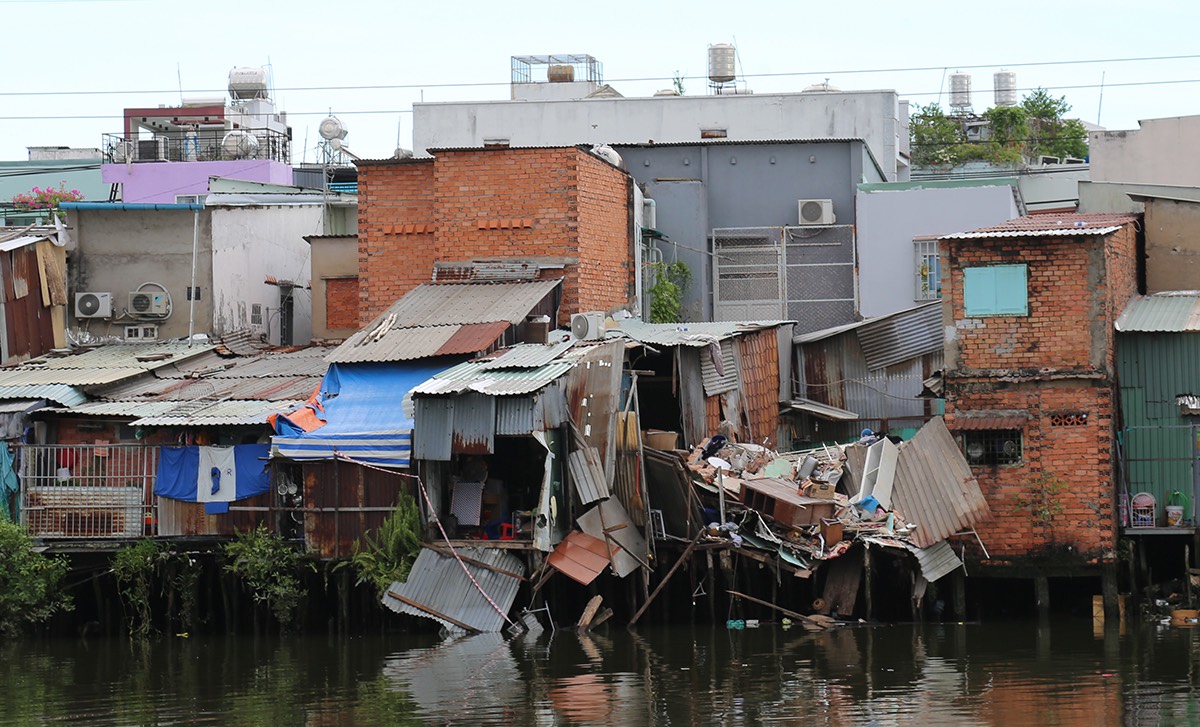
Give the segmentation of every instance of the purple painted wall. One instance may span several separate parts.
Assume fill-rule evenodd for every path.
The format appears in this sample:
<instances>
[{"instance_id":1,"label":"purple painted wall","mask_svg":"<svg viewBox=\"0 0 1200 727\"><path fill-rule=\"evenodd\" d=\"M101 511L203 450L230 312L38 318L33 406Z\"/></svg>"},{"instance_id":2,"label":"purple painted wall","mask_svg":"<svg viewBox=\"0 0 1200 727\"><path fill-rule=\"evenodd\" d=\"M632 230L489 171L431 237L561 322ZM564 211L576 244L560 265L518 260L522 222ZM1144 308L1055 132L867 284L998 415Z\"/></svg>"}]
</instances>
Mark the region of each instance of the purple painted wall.
<instances>
[{"instance_id":1,"label":"purple painted wall","mask_svg":"<svg viewBox=\"0 0 1200 727\"><path fill-rule=\"evenodd\" d=\"M107 184L122 184L122 201L129 203L175 203L177 195L207 194L209 177L222 177L240 180L289 185L293 184L293 171L289 165L275 160L249 160L135 163L128 166L124 164L104 164L101 169L103 182Z\"/></svg>"}]
</instances>

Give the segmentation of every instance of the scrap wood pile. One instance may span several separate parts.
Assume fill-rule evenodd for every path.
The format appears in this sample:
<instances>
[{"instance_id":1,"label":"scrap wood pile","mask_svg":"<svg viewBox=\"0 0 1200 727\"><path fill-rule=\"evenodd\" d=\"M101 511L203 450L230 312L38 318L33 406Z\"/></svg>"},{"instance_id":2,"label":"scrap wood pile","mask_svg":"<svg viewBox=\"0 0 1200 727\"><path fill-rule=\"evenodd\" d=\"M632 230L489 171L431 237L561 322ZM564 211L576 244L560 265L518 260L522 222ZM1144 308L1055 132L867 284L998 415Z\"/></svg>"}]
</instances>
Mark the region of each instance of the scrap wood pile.
<instances>
[{"instance_id":1,"label":"scrap wood pile","mask_svg":"<svg viewBox=\"0 0 1200 727\"><path fill-rule=\"evenodd\" d=\"M848 445L829 445L783 455L756 445L731 442L718 434L706 440L685 458L694 486L705 495L704 522L708 524L706 537L728 539L735 547L776 553L796 576L808 578L823 564L847 553L855 543L907 550L916 554L926 580L934 581L962 564L945 543L946 537L972 531L975 523L990 516L986 502L959 449L940 418L933 419L911 441L898 443L865 431L862 440Z\"/></svg>"}]
</instances>

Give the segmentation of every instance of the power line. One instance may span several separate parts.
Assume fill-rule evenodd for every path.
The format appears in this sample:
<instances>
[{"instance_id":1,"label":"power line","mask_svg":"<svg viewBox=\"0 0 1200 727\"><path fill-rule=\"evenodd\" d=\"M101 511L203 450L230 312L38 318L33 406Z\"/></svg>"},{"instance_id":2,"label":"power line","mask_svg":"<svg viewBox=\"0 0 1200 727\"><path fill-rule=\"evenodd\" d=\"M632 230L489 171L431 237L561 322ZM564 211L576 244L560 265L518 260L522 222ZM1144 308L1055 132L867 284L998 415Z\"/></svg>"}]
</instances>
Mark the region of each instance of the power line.
<instances>
[{"instance_id":1,"label":"power line","mask_svg":"<svg viewBox=\"0 0 1200 727\"><path fill-rule=\"evenodd\" d=\"M1200 54L1181 55L1023 62L976 64L854 69L817 70L743 74L740 78L783 78L792 77L941 71L951 67L959 69L1042 67L1072 65L1169 61L1200 59ZM473 82L308 86L276 87L275 92L359 91L378 90L412 90L436 88L459 88L509 86L511 81L483 81ZM158 90L78 90L56 91L1 91L0 97L19 96L147 95L177 94L182 91L178 88ZM606 83L663 82L674 80L674 75L607 79ZM206 88L202 89L184 89L182 93L227 93L227 88ZM706 75L680 76L683 81L708 80Z\"/></svg>"},{"instance_id":2,"label":"power line","mask_svg":"<svg viewBox=\"0 0 1200 727\"><path fill-rule=\"evenodd\" d=\"M71 120L106 119L124 119L123 114L65 115L40 115L0 116L0 121ZM1104 88L1174 85L1200 83L1200 78L1192 78L1103 84ZM339 116L389 114L408 114L414 112L410 109L340 110L335 113ZM1085 90L1099 88L1101 84L1080 84L1072 85L1029 87L1013 89L1017 91L1034 91L1040 89L1051 91ZM329 116L329 110L319 111L287 111L287 116ZM903 98L923 96L937 96L942 92L896 92ZM702 95L691 98L707 98ZM448 103L471 103L453 101Z\"/></svg>"}]
</instances>

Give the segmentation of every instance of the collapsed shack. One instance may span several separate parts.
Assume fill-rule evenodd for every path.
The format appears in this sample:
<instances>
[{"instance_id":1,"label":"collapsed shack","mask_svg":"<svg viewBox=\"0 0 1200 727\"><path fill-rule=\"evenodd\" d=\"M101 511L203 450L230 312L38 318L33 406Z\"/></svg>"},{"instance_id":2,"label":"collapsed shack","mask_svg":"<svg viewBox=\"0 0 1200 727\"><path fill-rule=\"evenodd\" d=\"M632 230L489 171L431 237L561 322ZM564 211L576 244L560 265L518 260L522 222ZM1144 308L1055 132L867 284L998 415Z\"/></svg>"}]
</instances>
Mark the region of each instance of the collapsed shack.
<instances>
[{"instance_id":1,"label":"collapsed shack","mask_svg":"<svg viewBox=\"0 0 1200 727\"><path fill-rule=\"evenodd\" d=\"M690 539L668 532L661 535L669 542L686 545L676 565L687 564L692 601L707 595L714 620L722 618L715 596L722 584L730 597L727 622L736 627L739 613L812 613L843 618L920 618L928 586L963 566L948 539L961 536L975 537L974 524L991 516L982 493L941 418L934 418L909 441L897 445L887 438L869 437L848 446L831 445L781 455L754 444L737 444L715 435L690 452L659 452L647 457L650 497L667 499L673 491L684 503L699 502L702 524ZM770 574L770 596L745 594L739 589L764 585L738 570L742 560ZM678 532L694 522L694 507L686 507L661 521ZM956 615L961 615L961 580L955 579L954 596ZM675 567L664 578L675 576Z\"/></svg>"}]
</instances>

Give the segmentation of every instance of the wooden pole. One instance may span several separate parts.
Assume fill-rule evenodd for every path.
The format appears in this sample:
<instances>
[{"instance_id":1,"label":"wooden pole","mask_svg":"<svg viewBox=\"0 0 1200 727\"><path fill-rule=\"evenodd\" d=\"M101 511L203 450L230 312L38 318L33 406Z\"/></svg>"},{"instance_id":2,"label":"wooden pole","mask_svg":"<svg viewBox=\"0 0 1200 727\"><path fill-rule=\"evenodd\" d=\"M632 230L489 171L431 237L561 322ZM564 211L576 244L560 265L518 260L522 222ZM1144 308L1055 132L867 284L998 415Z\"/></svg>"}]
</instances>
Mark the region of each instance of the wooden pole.
<instances>
[{"instance_id":1,"label":"wooden pole","mask_svg":"<svg viewBox=\"0 0 1200 727\"><path fill-rule=\"evenodd\" d=\"M471 633L480 633L479 629L471 626L439 612L429 607L414 601L392 591L388 591L388 596L408 605L438 618L443 619Z\"/></svg>"},{"instance_id":2,"label":"wooden pole","mask_svg":"<svg viewBox=\"0 0 1200 727\"><path fill-rule=\"evenodd\" d=\"M662 590L673 575L690 555L695 548L705 531L701 528L693 539L681 554L671 569L634 615L627 626L632 627Z\"/></svg>"}]
</instances>

